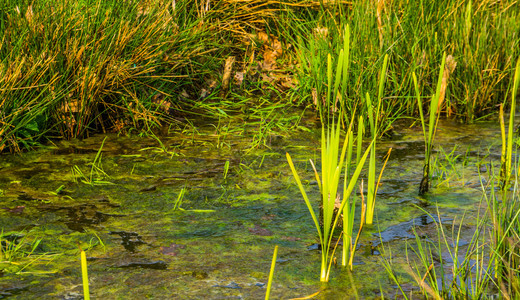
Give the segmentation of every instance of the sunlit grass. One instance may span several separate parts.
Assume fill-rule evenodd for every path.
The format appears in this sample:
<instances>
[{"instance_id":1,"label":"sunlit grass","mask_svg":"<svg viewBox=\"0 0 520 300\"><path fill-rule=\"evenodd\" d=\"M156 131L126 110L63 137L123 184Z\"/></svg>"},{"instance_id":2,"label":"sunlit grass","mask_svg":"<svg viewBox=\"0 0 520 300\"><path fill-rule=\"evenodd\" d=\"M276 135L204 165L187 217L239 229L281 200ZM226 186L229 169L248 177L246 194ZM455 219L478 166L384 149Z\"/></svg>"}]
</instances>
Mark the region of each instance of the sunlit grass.
<instances>
[{"instance_id":1,"label":"sunlit grass","mask_svg":"<svg viewBox=\"0 0 520 300\"><path fill-rule=\"evenodd\" d=\"M426 124L425 118L423 112L423 103L420 94L417 79L414 72L412 75L414 83L417 101L419 109L421 122L425 144L425 160L423 168L423 175L419 189L419 195L422 195L429 191L431 176L431 168L430 163L431 157L431 153L433 149L433 143L436 131L439 115L438 110L443 100L446 87L447 84L443 84L443 79L447 76L444 68L446 55L444 52L437 82L436 91L431 100L430 105L428 123Z\"/></svg>"},{"instance_id":2,"label":"sunlit grass","mask_svg":"<svg viewBox=\"0 0 520 300\"><path fill-rule=\"evenodd\" d=\"M355 241L352 234L356 200L350 196L356 185L359 176L372 147L369 146L353 167L354 171L351 173L352 150L354 141L352 128L353 119L349 123L341 146L342 105L345 99L339 87L348 70L345 66L348 62L349 34L348 25L345 29L344 45L340 51L335 69L330 53L327 60L327 71L328 85L325 103L318 102L322 125L321 134L321 177L312 160L311 162L320 191L321 197L320 203L321 221L317 218L313 206L308 197L290 155L286 153L287 160L317 230L321 247L321 256L320 281L329 282L330 269L333 259L334 252L336 248L333 244L333 238L335 230L340 220L343 221L343 227L344 241L342 257L342 266L350 265L351 269L357 238ZM343 191L339 194L340 178L344 171L344 178ZM365 207L362 203L362 219L364 219ZM339 117L334 116L335 110L339 110ZM362 137L358 136L358 140Z\"/></svg>"},{"instance_id":3,"label":"sunlit grass","mask_svg":"<svg viewBox=\"0 0 520 300\"><path fill-rule=\"evenodd\" d=\"M268 282L266 290L265 300L269 300L271 288L274 276L274 272L276 264L277 255L278 251L278 245L276 245L273 252L272 263L271 261L271 266L268 278Z\"/></svg>"},{"instance_id":4,"label":"sunlit grass","mask_svg":"<svg viewBox=\"0 0 520 300\"><path fill-rule=\"evenodd\" d=\"M501 178L502 186L504 190L508 188L511 177L512 167L513 162L512 158L513 150L513 135L515 130L514 125L515 116L516 112L516 96L518 88L520 84L520 57L517 62L513 80L513 84L511 92L511 108L509 119L507 136L506 136L503 107L507 101L507 97L503 104L500 105L500 109L499 116L501 132L502 141L501 162L500 174Z\"/></svg>"},{"instance_id":5,"label":"sunlit grass","mask_svg":"<svg viewBox=\"0 0 520 300\"><path fill-rule=\"evenodd\" d=\"M89 300L90 298L89 283L88 275L87 262L86 255L85 251L80 248L80 256L81 266L82 278L83 292L84 298L85 300Z\"/></svg>"},{"instance_id":6,"label":"sunlit grass","mask_svg":"<svg viewBox=\"0 0 520 300\"><path fill-rule=\"evenodd\" d=\"M322 248L321 257L320 281L325 282L329 281L330 270L330 266L332 262L331 251L333 247L332 240L336 227L341 217L341 213L347 208L349 215L352 208L348 200L350 195L356 184L362 168L371 149L367 149L349 180L349 184L344 186L342 198L338 193L338 189L341 172L344 166L344 159L348 141L348 135L353 133L349 130L342 147L343 151L339 152L340 142L340 123L338 119L338 125L331 128L326 131L322 128L322 164L321 177L316 173L322 197L320 202L323 212L323 226L320 226L320 222L317 218L312 205L302 184L297 171L292 161L291 156L287 153L287 158L289 165L315 225L319 236L320 242ZM343 226L347 225L346 229L350 227L346 223ZM337 156L341 154L341 159ZM348 235L352 236L352 232Z\"/></svg>"},{"instance_id":7,"label":"sunlit grass","mask_svg":"<svg viewBox=\"0 0 520 300\"><path fill-rule=\"evenodd\" d=\"M379 74L379 85L377 97L377 103L373 104L370 96L367 92L365 99L366 109L367 109L371 135L373 141L371 147L372 147L369 160L367 190L367 205L366 224L369 225L373 223L378 186L386 164L391 152L391 148L386 156L386 160L380 172L377 182L376 181L376 140L378 137L379 124L382 113L382 102L388 62L388 55L385 55L382 67Z\"/></svg>"}]
</instances>

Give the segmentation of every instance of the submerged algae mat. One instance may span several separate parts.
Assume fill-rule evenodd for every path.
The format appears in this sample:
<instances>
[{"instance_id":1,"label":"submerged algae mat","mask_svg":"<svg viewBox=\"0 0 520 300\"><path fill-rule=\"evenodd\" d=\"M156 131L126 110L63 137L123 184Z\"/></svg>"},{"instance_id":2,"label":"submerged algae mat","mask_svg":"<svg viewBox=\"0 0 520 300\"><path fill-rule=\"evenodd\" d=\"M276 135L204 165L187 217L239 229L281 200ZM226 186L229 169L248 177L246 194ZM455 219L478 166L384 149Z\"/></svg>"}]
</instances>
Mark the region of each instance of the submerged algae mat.
<instances>
[{"instance_id":1,"label":"submerged algae mat","mask_svg":"<svg viewBox=\"0 0 520 300\"><path fill-rule=\"evenodd\" d=\"M62 142L33 152L0 156L0 226L3 230L0 282L0 296L24 299L82 299L79 247L87 251L91 295L100 299L260 299L264 297L273 249L279 244L278 258L271 297L285 299L310 295L322 288L319 282L320 255L315 246L317 239L314 226L285 160L285 152L291 153L310 196L317 199L319 192L308 158L319 161L319 129L315 120L309 118L303 122L307 125L287 135L266 136L267 147L259 150L248 150L252 138L245 131L220 133L210 126L201 126L155 139L108 136L97 136L81 141ZM446 121L439 126L436 145L435 174L432 190L426 197L416 196L421 177L424 147L420 128L397 127L394 136L379 142L379 166L388 148L393 148L378 194L375 224L363 230L352 273L333 266L329 287L318 295L317 299L338 299L396 294L396 287L387 274L381 262L381 246L391 247L393 260L405 261L405 244L413 237L412 226L421 225L426 233L434 222L420 208L449 220L460 220L462 215L472 216L479 210L482 191L478 173L486 174L486 163L499 160L498 127L493 123L465 126ZM8 260L5 255L8 245L19 245L21 249L12 253ZM467 216L465 225L469 236L476 219ZM409 285L403 285L406 291L414 288L410 278ZM397 270L405 278L406 271Z\"/></svg>"}]
</instances>

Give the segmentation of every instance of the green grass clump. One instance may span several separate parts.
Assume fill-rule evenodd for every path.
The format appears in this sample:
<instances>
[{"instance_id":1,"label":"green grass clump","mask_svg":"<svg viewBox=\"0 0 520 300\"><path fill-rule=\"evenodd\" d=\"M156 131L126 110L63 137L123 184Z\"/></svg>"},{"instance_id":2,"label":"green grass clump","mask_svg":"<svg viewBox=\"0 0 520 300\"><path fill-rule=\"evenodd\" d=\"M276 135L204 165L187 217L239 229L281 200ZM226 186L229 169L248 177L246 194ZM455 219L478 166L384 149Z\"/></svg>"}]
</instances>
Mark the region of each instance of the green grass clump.
<instances>
[{"instance_id":1,"label":"green grass clump","mask_svg":"<svg viewBox=\"0 0 520 300\"><path fill-rule=\"evenodd\" d=\"M37 145L37 141L47 137L73 138L86 136L95 132L148 132L171 121L173 115L186 114L228 118L237 112L254 115L247 120L261 120L252 147L265 146L269 133L285 126L284 118L274 113L279 107L316 105L328 98L327 89L338 88L342 91L334 102L341 106L344 120L351 120L356 114L368 122L366 95L382 95L376 130L378 136L391 133L393 120L405 116L417 116L419 108L413 96L415 92L413 73L420 84L421 95L434 95L437 66L441 64L443 51L452 58L450 66L450 85L446 88L444 100L438 107L440 115L453 116L471 122L494 112L509 84L507 75L520 51L520 9L515 1L479 2L461 0L433 1L356 1L348 4L342 3L284 0L279 2L222 0L212 3L183 0L171 2L160 0L137 1L93 0L23 3L7 0L0 3L0 99L0 151L19 151ZM332 87L328 86L327 55L332 52L333 63L337 66L340 49L350 59L343 65L345 76ZM379 94L379 72L388 54L386 81L383 92ZM352 48L344 49L344 24L350 24ZM237 87L229 88L223 79L233 79L233 74L244 79ZM232 61L235 57L235 68L229 73L222 71L226 61Z\"/></svg>"},{"instance_id":2,"label":"green grass clump","mask_svg":"<svg viewBox=\"0 0 520 300\"><path fill-rule=\"evenodd\" d=\"M326 102L319 102L319 110L322 124L321 137L321 177L315 166L311 161L321 194L321 201L319 201L321 221L317 218L312 205L302 184L291 157L288 152L286 156L290 167L317 230L321 247L321 259L320 282L329 282L330 269L336 248L333 244L333 237L340 220L343 221L344 244L342 257L344 266L349 265L352 269L353 256L356 248L357 238L354 240L352 235L356 201L350 197L367 158L372 148L370 144L362 157L358 148L359 158L355 165L351 166L352 150L354 141L352 127L354 122L350 121L342 145L341 140L342 111L344 95L339 87L349 68L344 66L348 64L349 30L348 25L345 29L344 44L339 54L338 62L335 69L333 68L332 57L328 54L327 67L328 84ZM342 194L338 191L341 173L345 172ZM338 109L339 115L336 122L334 113ZM362 206L362 221L364 218L365 206ZM351 167L355 170L350 173Z\"/></svg>"},{"instance_id":3,"label":"green grass clump","mask_svg":"<svg viewBox=\"0 0 520 300\"><path fill-rule=\"evenodd\" d=\"M1 229L0 232L0 271L3 273L13 273L18 275L24 273L47 274L54 273L54 271L50 271L45 267L40 268L42 265L47 266L48 262L55 258L55 254L41 252L40 245L42 238L34 235L33 231L28 231L12 232L8 233Z\"/></svg>"},{"instance_id":4,"label":"green grass clump","mask_svg":"<svg viewBox=\"0 0 520 300\"><path fill-rule=\"evenodd\" d=\"M470 1L457 0L437 1L354 1L349 8L339 5L329 4L317 10L306 7L288 7L280 20L281 35L297 46L298 65L296 69L300 84L298 92L310 102L316 99L312 92L319 95L326 87L326 57L328 52L338 54L341 48L343 24L350 24L352 34L349 70L346 88L347 100L344 113L350 115L355 111L366 118L368 109L364 106L366 92L374 96L378 91L378 72L381 68L385 55L389 55L388 70L378 131L379 135L387 133L396 117L418 115L417 104L413 97L414 89L412 74L415 73L423 95L435 95L438 66L442 63L442 52L453 58L450 67L450 83L445 92L445 99L439 108L439 113L448 116L454 116L467 122L472 122L495 112L501 98L507 92L508 80L504 80L514 64L514 58L520 54L520 7L513 1L474 3Z\"/></svg>"},{"instance_id":5,"label":"green grass clump","mask_svg":"<svg viewBox=\"0 0 520 300\"><path fill-rule=\"evenodd\" d=\"M94 0L49 2L43 1L21 6L19 2L11 0L0 3L1 37L4 45L0 49L0 107L0 149L19 151L21 146L30 147L33 140L43 133L66 138L83 137L91 132L128 131L159 126L178 101L173 95L187 84L198 80L203 74L217 68L217 62L208 58L211 53L219 51L211 45L216 42L210 32L204 30L204 19L198 18L196 9L187 1L178 1L174 11L171 5L163 5L162 1L102 1ZM194 71L194 64L200 70Z\"/></svg>"},{"instance_id":6,"label":"green grass clump","mask_svg":"<svg viewBox=\"0 0 520 300\"><path fill-rule=\"evenodd\" d=\"M305 191L295 167L289 154L286 155L291 169L301 193L308 208L318 233L322 250L321 257L320 281L325 282L329 282L330 268L333 256L330 252L335 248L332 242L333 235L340 219L341 213L345 209L351 211L351 207L349 197L353 190L362 168L370 151L370 148L366 150L349 181L348 187L345 183L342 195L338 194L338 189L341 173L345 163L344 159L349 140L348 136L353 133L349 130L346 137L340 153L340 119L336 126L329 127L326 131L324 125L322 131L322 164L321 177L316 173L322 197L320 202L323 212L323 226L320 226L320 222L317 218L311 203ZM352 228L348 223L343 225L346 228ZM352 236L351 231L348 235Z\"/></svg>"}]
</instances>

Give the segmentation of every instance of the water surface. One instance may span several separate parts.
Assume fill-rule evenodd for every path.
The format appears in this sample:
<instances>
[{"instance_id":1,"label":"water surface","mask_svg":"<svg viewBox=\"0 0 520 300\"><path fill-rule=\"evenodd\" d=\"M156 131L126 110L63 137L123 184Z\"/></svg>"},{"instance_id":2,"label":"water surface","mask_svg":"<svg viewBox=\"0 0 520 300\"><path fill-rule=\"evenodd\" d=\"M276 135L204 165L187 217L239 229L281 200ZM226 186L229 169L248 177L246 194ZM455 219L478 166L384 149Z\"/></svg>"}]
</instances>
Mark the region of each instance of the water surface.
<instances>
[{"instance_id":1,"label":"water surface","mask_svg":"<svg viewBox=\"0 0 520 300\"><path fill-rule=\"evenodd\" d=\"M80 141L61 141L38 150L20 155L1 155L0 160L0 224L5 238L28 249L35 240L42 239L30 256L1 264L0 297L51 299L82 299L79 247L88 251L90 290L94 297L102 299L139 299L148 298L187 299L261 299L264 295L274 245L280 245L272 293L273 298L294 298L313 294L321 288L319 281L320 254L315 248L317 241L316 230L285 160L285 152L291 153L310 197L318 199L319 191L308 159L313 159L319 167L319 129L314 118L306 114L297 130L268 134L262 137L267 146L251 150L252 141L260 137L242 125L229 122L225 130L202 124L171 132L156 139L110 135L93 137ZM375 225L364 227L352 272L333 266L330 285L317 299L341 299L359 296L395 295L396 287L385 271L381 261L382 246L389 250L408 291L413 289L413 280L399 264L406 262L405 247L414 240L413 225L420 226L421 234L435 236L435 224L440 219L447 225L459 222L465 216L462 242L470 239L478 212L483 211L481 178L486 179L491 171L490 163L499 161L499 127L492 122L464 126L451 121L442 121L436 137L434 181L430 193L423 197L417 195L425 155L421 128L397 123L393 135L378 142L379 167L389 147L393 149L379 189Z\"/></svg>"}]
</instances>

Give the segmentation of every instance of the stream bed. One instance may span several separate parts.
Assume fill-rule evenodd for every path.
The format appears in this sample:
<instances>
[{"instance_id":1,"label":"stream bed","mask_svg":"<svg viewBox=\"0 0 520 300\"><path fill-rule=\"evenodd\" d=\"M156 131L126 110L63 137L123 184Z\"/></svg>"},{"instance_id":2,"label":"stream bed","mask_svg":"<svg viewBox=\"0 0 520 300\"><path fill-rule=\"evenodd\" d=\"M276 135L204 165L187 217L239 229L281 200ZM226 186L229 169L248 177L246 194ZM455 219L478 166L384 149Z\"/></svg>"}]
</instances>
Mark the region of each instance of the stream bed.
<instances>
[{"instance_id":1,"label":"stream bed","mask_svg":"<svg viewBox=\"0 0 520 300\"><path fill-rule=\"evenodd\" d=\"M98 135L83 140L59 141L28 153L0 156L0 221L3 255L0 264L0 298L25 299L83 299L79 247L87 251L91 295L96 299L264 299L274 246L280 246L271 294L276 300L310 296L322 288L319 279L320 260L316 230L286 161L285 153L290 152L310 198L319 199L319 190L308 158L319 163L320 130L318 120L306 114L297 128L288 133L271 133L263 137L266 146L251 150L252 133L230 122L225 130L206 124L192 125L155 138ZM406 271L406 251L415 239L413 228L417 226L419 234L434 238L439 218L444 225L459 224L464 217L459 243L461 247L471 239L478 214L484 211L482 181L489 177L500 160L500 131L496 121L466 126L446 119L440 122L435 140L433 180L430 193L422 197L418 196L424 158L424 144L421 127L396 124L392 136L378 142L378 169L382 164L384 155L392 148L391 156L382 177L376 202L375 224L363 228L351 273L333 265L330 284L314 298L325 299L370 298L384 296L393 297L399 292L382 264L382 253L391 258L407 292L418 289ZM359 211L354 227L359 228ZM9 253L16 245L21 249Z\"/></svg>"}]
</instances>

